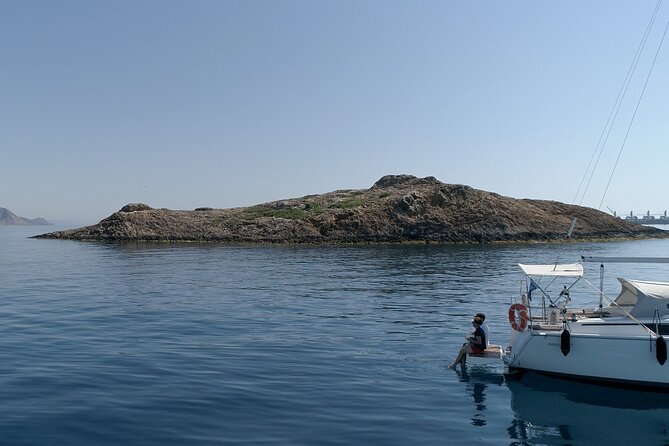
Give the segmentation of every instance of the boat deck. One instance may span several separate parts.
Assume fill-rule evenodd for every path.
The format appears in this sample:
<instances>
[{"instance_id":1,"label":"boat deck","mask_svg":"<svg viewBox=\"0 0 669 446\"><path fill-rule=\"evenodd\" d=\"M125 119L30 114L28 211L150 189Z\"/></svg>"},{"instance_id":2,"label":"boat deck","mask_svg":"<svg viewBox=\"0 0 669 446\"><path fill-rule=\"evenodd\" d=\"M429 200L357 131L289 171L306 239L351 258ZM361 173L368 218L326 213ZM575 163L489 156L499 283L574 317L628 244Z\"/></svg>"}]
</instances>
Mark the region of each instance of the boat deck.
<instances>
[{"instance_id":1,"label":"boat deck","mask_svg":"<svg viewBox=\"0 0 669 446\"><path fill-rule=\"evenodd\" d=\"M502 357L502 347L499 345L494 345L490 344L482 353L476 354L467 354L467 361L474 364L479 363L483 363L499 361Z\"/></svg>"}]
</instances>

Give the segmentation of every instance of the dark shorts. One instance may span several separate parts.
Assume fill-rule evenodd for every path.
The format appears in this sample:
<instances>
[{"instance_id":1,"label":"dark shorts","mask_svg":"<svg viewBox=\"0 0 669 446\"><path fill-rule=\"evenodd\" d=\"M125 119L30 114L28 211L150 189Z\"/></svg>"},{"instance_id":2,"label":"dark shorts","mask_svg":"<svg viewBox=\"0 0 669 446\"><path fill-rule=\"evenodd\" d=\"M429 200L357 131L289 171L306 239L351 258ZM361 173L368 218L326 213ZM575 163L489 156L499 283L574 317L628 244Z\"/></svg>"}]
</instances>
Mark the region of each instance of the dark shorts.
<instances>
[{"instance_id":1,"label":"dark shorts","mask_svg":"<svg viewBox=\"0 0 669 446\"><path fill-rule=\"evenodd\" d=\"M475 345L471 345L472 353L475 354L479 354L484 352L485 348L481 348Z\"/></svg>"}]
</instances>

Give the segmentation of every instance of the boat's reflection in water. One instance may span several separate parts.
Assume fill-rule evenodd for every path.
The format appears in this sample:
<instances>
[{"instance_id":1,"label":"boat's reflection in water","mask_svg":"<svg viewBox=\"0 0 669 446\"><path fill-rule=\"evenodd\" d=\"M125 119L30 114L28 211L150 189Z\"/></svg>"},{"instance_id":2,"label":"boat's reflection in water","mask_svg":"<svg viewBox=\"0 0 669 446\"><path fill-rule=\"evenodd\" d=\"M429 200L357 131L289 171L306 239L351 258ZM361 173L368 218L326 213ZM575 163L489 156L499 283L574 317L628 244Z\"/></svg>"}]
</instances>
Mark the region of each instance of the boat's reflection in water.
<instances>
[{"instance_id":1,"label":"boat's reflection in water","mask_svg":"<svg viewBox=\"0 0 669 446\"><path fill-rule=\"evenodd\" d=\"M511 393L511 404L515 418L507 430L512 444L615 444L669 444L669 394L665 393L614 388L576 382L530 373L519 376L507 376L506 381Z\"/></svg>"}]
</instances>

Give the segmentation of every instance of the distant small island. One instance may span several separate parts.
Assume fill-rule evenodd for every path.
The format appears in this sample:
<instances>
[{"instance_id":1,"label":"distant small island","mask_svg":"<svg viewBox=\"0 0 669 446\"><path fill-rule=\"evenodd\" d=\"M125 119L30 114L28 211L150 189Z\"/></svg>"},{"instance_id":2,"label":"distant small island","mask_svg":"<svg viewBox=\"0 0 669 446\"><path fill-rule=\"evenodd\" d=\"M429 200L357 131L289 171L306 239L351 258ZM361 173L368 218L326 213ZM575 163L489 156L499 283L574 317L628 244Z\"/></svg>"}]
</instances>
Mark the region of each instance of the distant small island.
<instances>
[{"instance_id":1,"label":"distant small island","mask_svg":"<svg viewBox=\"0 0 669 446\"><path fill-rule=\"evenodd\" d=\"M0 207L0 225L17 225L21 226L36 225L52 225L46 219L40 218L30 219L18 216L13 213L6 208Z\"/></svg>"},{"instance_id":2,"label":"distant small island","mask_svg":"<svg viewBox=\"0 0 669 446\"><path fill-rule=\"evenodd\" d=\"M341 244L418 242L449 243L535 242L565 240L567 231L574 216L578 218L572 237L579 240L590 240L669 237L669 232L631 223L594 209L545 200L516 199L462 185L445 184L433 177L419 178L409 175L389 175L381 178L371 188L362 190L340 190L328 193L278 201L248 207L225 209L201 208L188 211L182 210L154 209L145 204L130 204L95 225L36 236L40 238L111 241L199 241L232 243Z\"/></svg>"}]
</instances>

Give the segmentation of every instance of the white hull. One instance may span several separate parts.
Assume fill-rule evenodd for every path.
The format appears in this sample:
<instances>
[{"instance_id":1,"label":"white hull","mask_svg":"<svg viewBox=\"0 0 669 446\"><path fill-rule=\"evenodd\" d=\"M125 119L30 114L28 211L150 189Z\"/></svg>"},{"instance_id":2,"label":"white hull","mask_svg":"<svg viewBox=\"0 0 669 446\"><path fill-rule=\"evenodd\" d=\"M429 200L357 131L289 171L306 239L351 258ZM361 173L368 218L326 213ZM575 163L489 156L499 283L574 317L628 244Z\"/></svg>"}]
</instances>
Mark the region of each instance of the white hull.
<instances>
[{"instance_id":1,"label":"white hull","mask_svg":"<svg viewBox=\"0 0 669 446\"><path fill-rule=\"evenodd\" d=\"M570 352L565 356L561 350L561 329L512 331L511 349L504 359L508 367L603 382L616 382L624 384L660 387L669 387L669 361L661 366L656 358L656 348L655 341L650 339L647 331L628 320L623 319L607 320L589 318L569 324L570 334Z\"/></svg>"}]
</instances>

